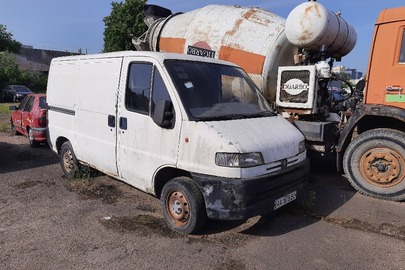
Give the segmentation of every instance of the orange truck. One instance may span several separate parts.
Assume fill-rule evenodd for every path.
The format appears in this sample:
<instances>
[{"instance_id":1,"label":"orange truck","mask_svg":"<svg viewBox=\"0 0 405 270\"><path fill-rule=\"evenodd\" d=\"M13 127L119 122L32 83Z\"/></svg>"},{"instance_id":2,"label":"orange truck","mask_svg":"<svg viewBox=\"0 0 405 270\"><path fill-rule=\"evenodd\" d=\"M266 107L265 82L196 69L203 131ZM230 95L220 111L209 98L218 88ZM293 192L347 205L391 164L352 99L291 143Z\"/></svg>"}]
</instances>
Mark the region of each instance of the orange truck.
<instances>
[{"instance_id":1,"label":"orange truck","mask_svg":"<svg viewBox=\"0 0 405 270\"><path fill-rule=\"evenodd\" d=\"M274 105L275 110L287 118L305 135L307 148L324 154L335 153L337 170L343 169L351 184L362 194L382 199L397 201L405 200L405 93L403 89L405 85L405 7L383 10L378 18L376 23L366 78L352 88L348 82L349 89L336 89L331 86L334 81L345 81L331 71L334 61L338 61L352 50L356 43L357 37L356 30L339 15L332 12L316 1L312 0L301 4L292 10L286 19L263 9L234 6L209 5L189 12L172 14L168 9L151 5L145 6L145 22L149 27L146 33L133 41L137 50L146 50L190 54L221 59L236 63L246 70L263 93L267 100Z\"/></svg>"}]
</instances>

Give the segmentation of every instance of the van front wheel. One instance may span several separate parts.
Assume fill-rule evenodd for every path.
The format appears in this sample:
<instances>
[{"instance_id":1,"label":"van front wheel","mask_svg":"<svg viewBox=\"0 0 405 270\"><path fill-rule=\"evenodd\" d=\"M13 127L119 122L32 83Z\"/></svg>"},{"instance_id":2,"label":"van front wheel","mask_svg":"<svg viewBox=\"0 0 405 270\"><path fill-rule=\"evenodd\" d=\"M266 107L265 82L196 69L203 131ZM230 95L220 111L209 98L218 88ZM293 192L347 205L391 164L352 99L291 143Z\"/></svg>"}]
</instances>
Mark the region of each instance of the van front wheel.
<instances>
[{"instance_id":1,"label":"van front wheel","mask_svg":"<svg viewBox=\"0 0 405 270\"><path fill-rule=\"evenodd\" d=\"M174 230L182 234L188 234L195 233L202 229L207 219L204 200L202 193L194 181L187 177L178 177L169 181L164 187L162 191L161 202L163 211L163 215L167 224Z\"/></svg>"},{"instance_id":2,"label":"van front wheel","mask_svg":"<svg viewBox=\"0 0 405 270\"><path fill-rule=\"evenodd\" d=\"M64 175L69 178L74 178L77 174L79 171L79 166L72 148L71 143L68 141L64 143L63 144L60 151L60 162Z\"/></svg>"}]
</instances>

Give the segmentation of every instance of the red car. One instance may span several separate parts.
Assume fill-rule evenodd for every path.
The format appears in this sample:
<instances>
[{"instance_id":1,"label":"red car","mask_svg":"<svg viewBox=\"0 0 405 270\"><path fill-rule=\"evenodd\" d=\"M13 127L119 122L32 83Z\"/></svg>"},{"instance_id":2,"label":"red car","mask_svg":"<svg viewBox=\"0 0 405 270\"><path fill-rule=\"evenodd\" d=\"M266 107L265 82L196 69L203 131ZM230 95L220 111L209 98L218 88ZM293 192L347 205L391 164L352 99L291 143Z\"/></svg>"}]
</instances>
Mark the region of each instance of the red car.
<instances>
[{"instance_id":1,"label":"red car","mask_svg":"<svg viewBox=\"0 0 405 270\"><path fill-rule=\"evenodd\" d=\"M12 110L11 119L11 126L12 134L22 134L28 136L31 147L35 147L42 143L46 143L47 141L46 135L47 119L47 113L46 94L30 94L25 97L18 106L10 106L9 109Z\"/></svg>"}]
</instances>

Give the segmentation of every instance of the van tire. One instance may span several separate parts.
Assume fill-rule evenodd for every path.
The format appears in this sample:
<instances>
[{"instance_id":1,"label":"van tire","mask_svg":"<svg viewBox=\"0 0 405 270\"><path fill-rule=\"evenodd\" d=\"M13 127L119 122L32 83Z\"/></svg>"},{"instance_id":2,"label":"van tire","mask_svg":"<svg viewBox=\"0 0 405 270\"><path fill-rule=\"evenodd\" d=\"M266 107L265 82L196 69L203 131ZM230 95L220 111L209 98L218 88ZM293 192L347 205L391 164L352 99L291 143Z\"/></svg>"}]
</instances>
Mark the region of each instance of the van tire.
<instances>
[{"instance_id":1,"label":"van tire","mask_svg":"<svg viewBox=\"0 0 405 270\"><path fill-rule=\"evenodd\" d=\"M204 226L207 220L204 198L197 184L191 179L187 177L176 177L165 184L162 191L161 202L164 218L168 226L177 232L185 235L195 233L201 230Z\"/></svg>"},{"instance_id":2,"label":"van tire","mask_svg":"<svg viewBox=\"0 0 405 270\"><path fill-rule=\"evenodd\" d=\"M79 172L79 166L72 147L71 143L67 140L62 146L60 152L60 162L62 170L65 176L69 178L74 178Z\"/></svg>"}]
</instances>

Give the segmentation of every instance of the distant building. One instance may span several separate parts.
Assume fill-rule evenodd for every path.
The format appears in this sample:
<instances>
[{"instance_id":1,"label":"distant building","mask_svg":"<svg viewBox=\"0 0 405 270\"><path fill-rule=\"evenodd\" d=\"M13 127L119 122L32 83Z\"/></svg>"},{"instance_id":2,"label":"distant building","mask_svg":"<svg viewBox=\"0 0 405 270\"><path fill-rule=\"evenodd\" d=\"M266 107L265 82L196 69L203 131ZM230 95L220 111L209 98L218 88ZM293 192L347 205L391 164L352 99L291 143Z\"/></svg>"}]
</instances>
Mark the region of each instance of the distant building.
<instances>
[{"instance_id":1,"label":"distant building","mask_svg":"<svg viewBox=\"0 0 405 270\"><path fill-rule=\"evenodd\" d=\"M49 72L50 64L52 59L56 57L75 55L79 54L71 52L63 51L57 51L41 49L35 49L31 46L23 45L20 50L18 54L12 53L20 69L25 70L32 70L47 73Z\"/></svg>"},{"instance_id":2,"label":"distant building","mask_svg":"<svg viewBox=\"0 0 405 270\"><path fill-rule=\"evenodd\" d=\"M363 77L363 73L362 72L358 72L357 69L351 69L347 68L344 66L335 66L337 67L333 67L332 70L333 73L337 73L339 74L343 73L347 74L349 79L352 80L358 80L362 78Z\"/></svg>"}]
</instances>

